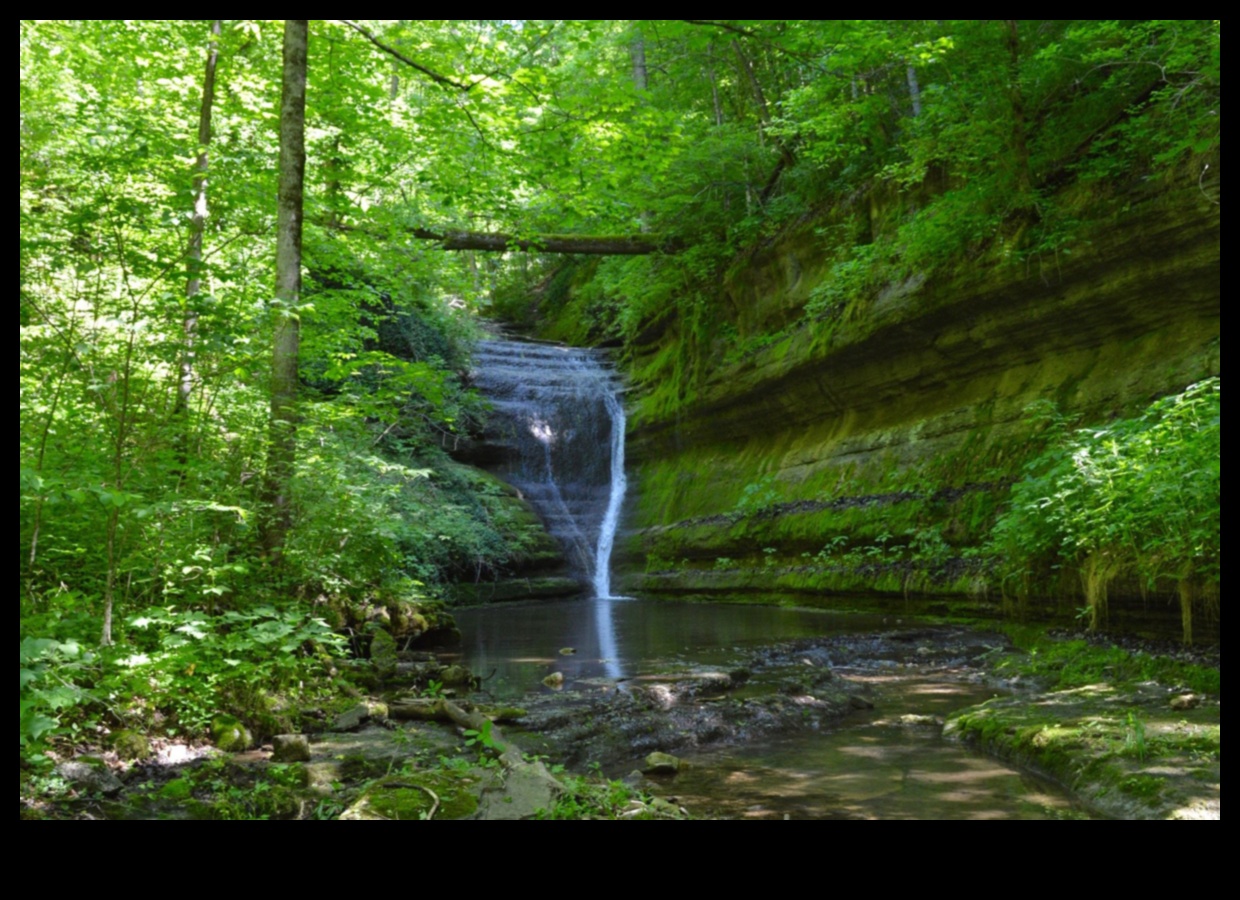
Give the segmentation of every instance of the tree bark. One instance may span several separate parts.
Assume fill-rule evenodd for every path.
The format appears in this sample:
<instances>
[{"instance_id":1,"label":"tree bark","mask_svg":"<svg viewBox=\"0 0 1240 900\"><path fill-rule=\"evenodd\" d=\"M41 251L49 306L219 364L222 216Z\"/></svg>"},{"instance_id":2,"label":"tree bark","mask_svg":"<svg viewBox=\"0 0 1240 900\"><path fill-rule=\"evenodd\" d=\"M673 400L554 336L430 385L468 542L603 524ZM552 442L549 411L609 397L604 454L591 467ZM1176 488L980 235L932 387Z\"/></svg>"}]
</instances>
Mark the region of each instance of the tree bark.
<instances>
[{"instance_id":1,"label":"tree bark","mask_svg":"<svg viewBox=\"0 0 1240 900\"><path fill-rule=\"evenodd\" d=\"M738 67L744 79L749 85L759 115L759 133L764 138L768 136L768 129L771 123L771 116L764 92L754 70L752 61L742 48L738 40L733 39L732 46L738 61ZM782 173L796 164L796 159L791 149L781 138L771 136L780 154L780 159L764 186L759 198L760 203L765 204L773 193Z\"/></svg>"},{"instance_id":2,"label":"tree bark","mask_svg":"<svg viewBox=\"0 0 1240 900\"><path fill-rule=\"evenodd\" d=\"M631 43L630 48L633 71L633 79L635 87L640 93L646 91L648 86L648 72L646 60L644 37L639 30Z\"/></svg>"},{"instance_id":3,"label":"tree bark","mask_svg":"<svg viewBox=\"0 0 1240 900\"><path fill-rule=\"evenodd\" d=\"M179 467L184 468L189 455L189 405L195 382L194 362L198 315L195 298L201 293L203 244L208 208L209 146L211 139L212 115L215 92L215 79L218 56L218 40L221 33L221 20L214 20L210 30L201 101L198 134L198 153L193 172L194 202L190 226L190 238L187 259L186 309L182 325L183 341L177 393L173 411L177 426L177 459Z\"/></svg>"},{"instance_id":4,"label":"tree bark","mask_svg":"<svg viewBox=\"0 0 1240 900\"><path fill-rule=\"evenodd\" d=\"M262 543L274 562L279 562L291 523L290 488L294 464L298 409L299 302L301 286L301 257L305 155L304 130L307 66L308 20L286 20L284 32L277 229L275 304L278 316L274 336L268 460L265 492L268 505Z\"/></svg>"}]
</instances>

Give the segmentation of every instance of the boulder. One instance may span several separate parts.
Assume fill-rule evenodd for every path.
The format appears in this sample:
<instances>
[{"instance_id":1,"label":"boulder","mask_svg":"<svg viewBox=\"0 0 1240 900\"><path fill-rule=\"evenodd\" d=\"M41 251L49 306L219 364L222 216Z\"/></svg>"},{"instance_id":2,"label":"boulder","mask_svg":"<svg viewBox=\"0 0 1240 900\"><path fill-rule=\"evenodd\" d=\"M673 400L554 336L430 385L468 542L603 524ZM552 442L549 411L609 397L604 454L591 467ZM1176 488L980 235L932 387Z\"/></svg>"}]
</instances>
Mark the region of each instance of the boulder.
<instances>
[{"instance_id":1,"label":"boulder","mask_svg":"<svg viewBox=\"0 0 1240 900\"><path fill-rule=\"evenodd\" d=\"M458 665L450 665L443 669L439 674L438 680L444 685L453 686L467 685L471 683L474 677L472 672L468 668Z\"/></svg>"},{"instance_id":2,"label":"boulder","mask_svg":"<svg viewBox=\"0 0 1240 900\"><path fill-rule=\"evenodd\" d=\"M216 747L225 752L241 752L250 748L254 742L250 731L240 720L233 716L225 714L219 714L212 720L211 727L212 740Z\"/></svg>"},{"instance_id":3,"label":"boulder","mask_svg":"<svg viewBox=\"0 0 1240 900\"><path fill-rule=\"evenodd\" d=\"M273 736L273 752L271 758L273 762L308 762L311 757L309 742L307 736L303 734L281 734Z\"/></svg>"},{"instance_id":4,"label":"boulder","mask_svg":"<svg viewBox=\"0 0 1240 900\"><path fill-rule=\"evenodd\" d=\"M661 752L651 752L645 759L644 773L655 775L674 775L681 769L682 761L673 755Z\"/></svg>"},{"instance_id":5,"label":"boulder","mask_svg":"<svg viewBox=\"0 0 1240 900\"><path fill-rule=\"evenodd\" d=\"M332 731L341 732L352 731L358 728L364 723L372 719L382 720L387 718L389 713L388 707L385 703L367 698L354 705L337 716L333 722Z\"/></svg>"},{"instance_id":6,"label":"boulder","mask_svg":"<svg viewBox=\"0 0 1240 900\"><path fill-rule=\"evenodd\" d=\"M370 658L373 666L381 678L388 678L395 674L397 665L397 648L393 637L386 631L380 628L373 632L370 648Z\"/></svg>"},{"instance_id":7,"label":"boulder","mask_svg":"<svg viewBox=\"0 0 1240 900\"><path fill-rule=\"evenodd\" d=\"M115 776L103 761L94 757L80 757L59 764L54 771L79 791L95 792L105 794L113 794L119 792L123 786L119 779Z\"/></svg>"},{"instance_id":8,"label":"boulder","mask_svg":"<svg viewBox=\"0 0 1240 900\"><path fill-rule=\"evenodd\" d=\"M136 731L126 729L114 732L111 737L112 746L119 759L128 762L144 760L151 756L152 750L150 743L146 736Z\"/></svg>"}]
</instances>

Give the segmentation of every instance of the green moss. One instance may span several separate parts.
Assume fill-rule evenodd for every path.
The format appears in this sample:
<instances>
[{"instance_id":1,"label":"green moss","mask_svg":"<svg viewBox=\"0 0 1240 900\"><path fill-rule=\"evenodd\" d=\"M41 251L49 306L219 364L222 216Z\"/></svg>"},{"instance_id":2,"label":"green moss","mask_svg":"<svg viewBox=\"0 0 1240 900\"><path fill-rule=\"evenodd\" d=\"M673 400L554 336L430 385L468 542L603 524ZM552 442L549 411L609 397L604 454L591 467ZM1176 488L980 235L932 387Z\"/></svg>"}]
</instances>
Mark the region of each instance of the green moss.
<instances>
[{"instance_id":1,"label":"green moss","mask_svg":"<svg viewBox=\"0 0 1240 900\"><path fill-rule=\"evenodd\" d=\"M221 750L228 752L241 752L248 749L254 742L250 731L239 719L231 715L221 714L214 717L211 724L211 734L213 743Z\"/></svg>"},{"instance_id":2,"label":"green moss","mask_svg":"<svg viewBox=\"0 0 1240 900\"><path fill-rule=\"evenodd\" d=\"M1163 783L1161 779L1150 775L1133 775L1119 780L1117 786L1118 790L1132 797L1149 802L1153 804L1162 793Z\"/></svg>"},{"instance_id":3,"label":"green moss","mask_svg":"<svg viewBox=\"0 0 1240 900\"><path fill-rule=\"evenodd\" d=\"M401 820L421 820L431 817L438 819L462 819L473 813L477 807L477 799L474 792L478 783L477 775L439 770L428 770L384 777L368 786L362 797L341 818Z\"/></svg>"},{"instance_id":4,"label":"green moss","mask_svg":"<svg viewBox=\"0 0 1240 900\"><path fill-rule=\"evenodd\" d=\"M165 799L172 800L186 800L191 796L193 789L193 783L190 779L184 778L179 778L168 782L160 789L159 796Z\"/></svg>"},{"instance_id":5,"label":"green moss","mask_svg":"<svg viewBox=\"0 0 1240 900\"><path fill-rule=\"evenodd\" d=\"M113 748L120 759L127 762L138 761L146 759L151 755L151 744L144 734L131 730L120 730L112 734L111 741Z\"/></svg>"},{"instance_id":6,"label":"green moss","mask_svg":"<svg viewBox=\"0 0 1240 900\"><path fill-rule=\"evenodd\" d=\"M999 663L1000 671L1038 680L1053 688L1071 688L1103 682L1120 685L1151 681L1184 686L1196 692L1218 695L1221 691L1221 670L1179 661L1167 657L1131 652L1119 647L1096 646L1082 641L1061 641L1046 637L1042 629L1036 626L1004 625L1004 629L1025 654L1006 658Z\"/></svg>"}]
</instances>

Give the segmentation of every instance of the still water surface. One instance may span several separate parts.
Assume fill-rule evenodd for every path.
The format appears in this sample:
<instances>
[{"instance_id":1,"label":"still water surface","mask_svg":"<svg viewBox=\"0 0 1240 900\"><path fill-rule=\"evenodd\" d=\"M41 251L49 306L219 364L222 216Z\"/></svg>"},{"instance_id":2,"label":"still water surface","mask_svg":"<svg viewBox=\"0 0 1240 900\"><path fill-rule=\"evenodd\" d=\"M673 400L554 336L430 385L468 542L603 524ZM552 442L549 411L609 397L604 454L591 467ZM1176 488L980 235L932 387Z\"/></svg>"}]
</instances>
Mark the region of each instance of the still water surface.
<instances>
[{"instance_id":1,"label":"still water surface","mask_svg":"<svg viewBox=\"0 0 1240 900\"><path fill-rule=\"evenodd\" d=\"M871 684L876 710L855 713L834 729L768 738L746 744L678 753L691 765L672 780L655 783L655 793L674 797L696 815L744 818L1058 818L1083 816L1057 787L943 738L936 726L900 724L900 715L940 716L995 696L995 689L949 674L895 666L889 669L837 670L838 674ZM736 665L756 649L792 639L868 633L898 627L883 615L726 604L700 604L629 600L568 600L462 609L454 613L464 636L463 657L472 670L489 677L485 686L497 699L514 701L531 691L546 691L540 681L553 670L564 673L566 690L603 690L616 681ZM640 762L636 759L610 775L622 775Z\"/></svg>"}]
</instances>

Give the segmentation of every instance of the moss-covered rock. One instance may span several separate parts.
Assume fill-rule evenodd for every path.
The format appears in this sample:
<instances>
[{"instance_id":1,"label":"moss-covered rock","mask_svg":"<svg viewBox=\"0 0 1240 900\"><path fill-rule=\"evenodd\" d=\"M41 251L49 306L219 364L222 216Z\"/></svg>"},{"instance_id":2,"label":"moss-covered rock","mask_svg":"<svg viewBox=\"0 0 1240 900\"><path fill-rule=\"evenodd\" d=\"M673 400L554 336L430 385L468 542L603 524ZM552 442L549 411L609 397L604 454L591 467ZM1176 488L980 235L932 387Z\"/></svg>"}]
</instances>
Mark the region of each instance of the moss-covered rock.
<instances>
[{"instance_id":1,"label":"moss-covered rock","mask_svg":"<svg viewBox=\"0 0 1240 900\"><path fill-rule=\"evenodd\" d=\"M397 664L397 647L392 635L382 628L378 628L373 631L369 650L371 663L381 679L391 678L396 672Z\"/></svg>"},{"instance_id":2,"label":"moss-covered rock","mask_svg":"<svg viewBox=\"0 0 1240 900\"><path fill-rule=\"evenodd\" d=\"M1107 816L1122 818L1218 818L1221 813L1221 708L1216 699L1190 711L1172 711L1166 702L1169 689L1151 681L1126 686L1103 683L1027 697L1000 698L956 713L948 719L943 734L968 741L993 754L1031 768L1070 788L1083 804Z\"/></svg>"},{"instance_id":3,"label":"moss-covered rock","mask_svg":"<svg viewBox=\"0 0 1240 900\"><path fill-rule=\"evenodd\" d=\"M250 731L241 720L234 716L226 714L219 714L214 717L211 724L211 738L216 747L225 752L241 752L250 748L253 744L253 738Z\"/></svg>"},{"instance_id":4,"label":"moss-covered rock","mask_svg":"<svg viewBox=\"0 0 1240 900\"><path fill-rule=\"evenodd\" d=\"M136 731L126 729L114 732L111 737L112 748L120 759L127 762L144 760L150 757L152 752L150 742L145 735Z\"/></svg>"},{"instance_id":5,"label":"moss-covered rock","mask_svg":"<svg viewBox=\"0 0 1240 900\"><path fill-rule=\"evenodd\" d=\"M454 819L466 818L476 810L478 803L476 792L480 789L480 778L475 774L450 773L439 770L430 770L382 778L368 786L361 797L339 816L343 820L401 820Z\"/></svg>"},{"instance_id":6,"label":"moss-covered rock","mask_svg":"<svg viewBox=\"0 0 1240 900\"><path fill-rule=\"evenodd\" d=\"M309 761L311 757L310 744L305 734L282 734L273 736L273 744L272 761L289 763Z\"/></svg>"}]
</instances>

